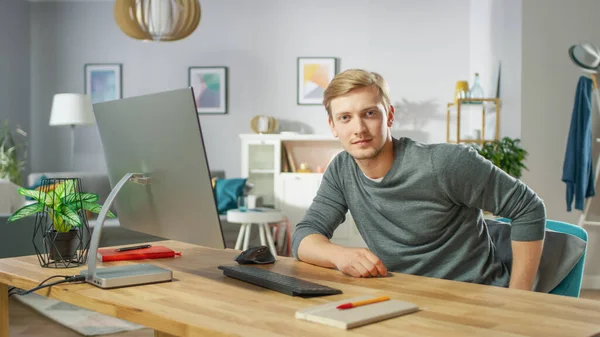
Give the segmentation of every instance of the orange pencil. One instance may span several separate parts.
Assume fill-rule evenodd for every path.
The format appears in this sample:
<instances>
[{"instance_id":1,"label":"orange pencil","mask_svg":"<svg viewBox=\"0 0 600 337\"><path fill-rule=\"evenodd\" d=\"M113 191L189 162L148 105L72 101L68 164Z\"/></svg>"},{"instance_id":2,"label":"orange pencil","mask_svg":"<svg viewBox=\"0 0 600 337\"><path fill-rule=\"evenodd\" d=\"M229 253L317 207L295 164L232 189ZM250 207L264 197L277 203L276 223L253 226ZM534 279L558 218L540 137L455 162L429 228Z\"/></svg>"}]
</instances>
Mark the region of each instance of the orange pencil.
<instances>
[{"instance_id":1,"label":"orange pencil","mask_svg":"<svg viewBox=\"0 0 600 337\"><path fill-rule=\"evenodd\" d=\"M348 309L352 308L369 304L381 302L385 301L390 300L390 296L382 296L375 298L361 301L345 303L340 305L335 308L339 309Z\"/></svg>"}]
</instances>

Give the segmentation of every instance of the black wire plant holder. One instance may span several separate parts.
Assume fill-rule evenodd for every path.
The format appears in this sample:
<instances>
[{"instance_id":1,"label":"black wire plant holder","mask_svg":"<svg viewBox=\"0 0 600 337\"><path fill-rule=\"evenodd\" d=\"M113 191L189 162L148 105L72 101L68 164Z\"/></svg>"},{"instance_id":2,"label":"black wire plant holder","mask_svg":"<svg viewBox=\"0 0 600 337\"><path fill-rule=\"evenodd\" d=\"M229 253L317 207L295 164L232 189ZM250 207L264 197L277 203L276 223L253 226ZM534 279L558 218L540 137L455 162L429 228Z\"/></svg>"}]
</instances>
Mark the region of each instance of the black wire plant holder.
<instances>
[{"instance_id":1,"label":"black wire plant holder","mask_svg":"<svg viewBox=\"0 0 600 337\"><path fill-rule=\"evenodd\" d=\"M90 245L91 233L87 217L86 211L83 207L83 202L80 193L83 193L81 179L77 178L43 178L38 191L47 193L57 200L60 200L70 194L69 203L81 220L81 226L73 226L68 224L63 227L61 231L57 231L52 216L54 209L45 202L43 211L36 213L36 219L34 228L32 241L39 261L42 267L53 268L71 268L80 266L86 264ZM70 188L54 191L61 184L72 184L74 194L69 193Z\"/></svg>"}]
</instances>

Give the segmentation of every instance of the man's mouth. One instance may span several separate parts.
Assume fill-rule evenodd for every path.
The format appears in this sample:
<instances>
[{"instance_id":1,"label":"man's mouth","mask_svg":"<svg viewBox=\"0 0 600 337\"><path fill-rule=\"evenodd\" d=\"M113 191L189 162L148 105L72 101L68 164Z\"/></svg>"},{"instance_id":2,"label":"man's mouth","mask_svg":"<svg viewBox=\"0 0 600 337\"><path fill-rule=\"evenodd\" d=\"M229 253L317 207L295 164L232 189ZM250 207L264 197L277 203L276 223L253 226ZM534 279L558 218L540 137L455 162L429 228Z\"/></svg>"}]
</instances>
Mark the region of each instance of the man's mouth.
<instances>
[{"instance_id":1,"label":"man's mouth","mask_svg":"<svg viewBox=\"0 0 600 337\"><path fill-rule=\"evenodd\" d=\"M351 144L358 145L365 144L371 141L371 139L363 139L356 141Z\"/></svg>"}]
</instances>

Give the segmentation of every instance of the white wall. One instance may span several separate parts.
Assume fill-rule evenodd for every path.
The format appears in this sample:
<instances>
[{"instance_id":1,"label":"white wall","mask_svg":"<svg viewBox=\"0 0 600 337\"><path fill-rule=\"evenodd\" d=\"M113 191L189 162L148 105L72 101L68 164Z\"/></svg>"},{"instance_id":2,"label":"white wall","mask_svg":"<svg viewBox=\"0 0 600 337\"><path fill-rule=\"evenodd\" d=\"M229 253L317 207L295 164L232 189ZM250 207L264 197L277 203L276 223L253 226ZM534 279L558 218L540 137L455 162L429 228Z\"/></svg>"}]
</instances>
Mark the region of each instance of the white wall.
<instances>
[{"instance_id":1,"label":"white wall","mask_svg":"<svg viewBox=\"0 0 600 337\"><path fill-rule=\"evenodd\" d=\"M515 138L521 137L522 89L521 84L522 62L522 0L492 0L491 17L491 52L493 56L491 64L494 68L494 76L496 73L498 64L501 64L500 98L502 99L502 105L500 117L500 135ZM492 83L492 87L496 88L496 83ZM496 82L496 76L491 79Z\"/></svg>"},{"instance_id":2,"label":"white wall","mask_svg":"<svg viewBox=\"0 0 600 337\"><path fill-rule=\"evenodd\" d=\"M583 74L568 58L568 47L587 40L600 46L600 23L597 18L600 8L600 1L526 0L523 4L522 71L522 133L523 145L530 153L527 163L529 171L525 172L523 179L545 200L548 218L576 223L580 212L575 210L570 213L566 211L565 184L561 181L564 156L578 78ZM589 248L586 266L586 285L600 286L600 265L597 261L600 257L600 227L588 227L589 237ZM597 120L597 109L593 115ZM600 128L596 120L596 131Z\"/></svg>"},{"instance_id":3,"label":"white wall","mask_svg":"<svg viewBox=\"0 0 600 337\"><path fill-rule=\"evenodd\" d=\"M499 72L501 70L500 95L501 102L500 125L500 137L520 138L521 131L521 70L522 0L471 0L470 15L470 28L469 32L470 40L470 70L469 77L465 78L471 86L475 73L479 73L480 81L486 97L495 97ZM479 115L472 114L471 126L481 122Z\"/></svg>"},{"instance_id":4,"label":"white wall","mask_svg":"<svg viewBox=\"0 0 600 337\"><path fill-rule=\"evenodd\" d=\"M142 43L125 36L114 23L112 2L67 2L31 3L32 114L34 170L66 170L69 156L69 134L67 128L51 128L47 125L53 93L62 92L83 92L83 67L85 63L112 62L123 63L123 94L128 97L187 86L187 70L189 66L224 65L229 67L229 113L225 115L201 116L211 169L223 169L229 177L240 175L240 141L237 134L251 132L249 125L251 117L260 114L272 115L282 120L284 127L292 122L305 124L305 129L315 133L328 133L325 110L319 106L297 106L296 101L296 60L298 56L339 56L341 69L359 67L380 72L389 80L394 102L402 102L403 109L423 117L422 123L413 124L401 114L394 135L408 135L427 142L445 142L445 108L453 93L455 80L469 76L469 36L458 34L469 30L469 0L385 1L333 0L327 2L315 0L297 2L276 0L234 1L204 0L202 4L202 19L197 31L183 41L167 43ZM76 169L105 171L99 139L95 127L77 128Z\"/></svg>"},{"instance_id":5,"label":"white wall","mask_svg":"<svg viewBox=\"0 0 600 337\"><path fill-rule=\"evenodd\" d=\"M21 0L1 0L0 5L0 126L4 125L4 121L8 119L12 131L18 124L27 132L30 127L29 105L30 93L30 65L28 56L30 51L29 26L29 4ZM26 175L28 170L23 173Z\"/></svg>"},{"instance_id":6,"label":"white wall","mask_svg":"<svg viewBox=\"0 0 600 337\"><path fill-rule=\"evenodd\" d=\"M473 83L474 73L479 73L480 79L480 83L484 89L484 93L486 97L494 97L495 93L492 87L494 75L494 56L492 53L492 29L491 25L493 16L492 9L492 0L470 0L470 27L469 31L470 41L470 73L468 79L470 87Z\"/></svg>"}]
</instances>

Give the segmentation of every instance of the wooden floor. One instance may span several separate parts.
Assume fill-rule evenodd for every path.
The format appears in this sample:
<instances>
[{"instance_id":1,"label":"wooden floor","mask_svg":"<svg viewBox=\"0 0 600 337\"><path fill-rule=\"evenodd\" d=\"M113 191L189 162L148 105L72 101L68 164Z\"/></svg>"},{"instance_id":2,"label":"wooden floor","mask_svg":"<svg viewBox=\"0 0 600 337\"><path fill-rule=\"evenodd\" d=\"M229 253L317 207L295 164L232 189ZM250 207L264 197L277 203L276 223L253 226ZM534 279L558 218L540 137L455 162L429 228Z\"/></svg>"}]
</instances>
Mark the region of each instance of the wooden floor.
<instances>
[{"instance_id":1,"label":"wooden floor","mask_svg":"<svg viewBox=\"0 0 600 337\"><path fill-rule=\"evenodd\" d=\"M582 290L580 296L580 297L590 299L599 300L600 302L600 290Z\"/></svg>"},{"instance_id":2,"label":"wooden floor","mask_svg":"<svg viewBox=\"0 0 600 337\"><path fill-rule=\"evenodd\" d=\"M25 306L19 302L11 299L9 302L9 311L10 337L17 337L55 336L67 337L77 337L81 335L56 323ZM151 337L155 335L151 329L144 329L133 331L116 334L104 335L107 337ZM582 290L581 297L600 301L600 290Z\"/></svg>"},{"instance_id":3,"label":"wooden floor","mask_svg":"<svg viewBox=\"0 0 600 337\"><path fill-rule=\"evenodd\" d=\"M26 337L49 336L72 337L78 337L82 335L61 325L56 323L19 302L10 298L9 303L9 335L12 337ZM132 331L108 335L102 335L108 337L154 337L154 332L150 329L141 329L143 330Z\"/></svg>"}]
</instances>

